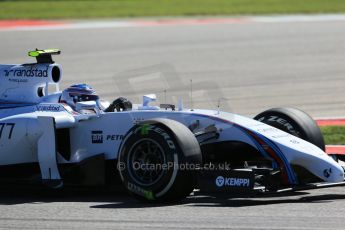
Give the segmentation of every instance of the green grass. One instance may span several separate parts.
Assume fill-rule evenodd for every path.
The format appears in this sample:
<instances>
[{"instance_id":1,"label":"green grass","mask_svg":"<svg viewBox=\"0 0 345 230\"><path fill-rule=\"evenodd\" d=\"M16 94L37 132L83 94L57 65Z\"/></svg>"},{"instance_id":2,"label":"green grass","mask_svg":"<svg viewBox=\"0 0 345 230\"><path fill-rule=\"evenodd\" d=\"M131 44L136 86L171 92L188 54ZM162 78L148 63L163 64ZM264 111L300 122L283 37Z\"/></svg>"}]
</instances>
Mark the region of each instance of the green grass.
<instances>
[{"instance_id":1,"label":"green grass","mask_svg":"<svg viewBox=\"0 0 345 230\"><path fill-rule=\"evenodd\" d=\"M321 13L340 13L345 12L345 0L98 0L39 0L0 0L0 19L61 19L84 18L100 18L123 17L171 16L191 16L214 15L231 15L276 14Z\"/></svg>"},{"instance_id":2,"label":"green grass","mask_svg":"<svg viewBox=\"0 0 345 230\"><path fill-rule=\"evenodd\" d=\"M326 144L334 144L345 145L345 126L328 126L324 127L320 127L322 132L323 133Z\"/></svg>"}]
</instances>

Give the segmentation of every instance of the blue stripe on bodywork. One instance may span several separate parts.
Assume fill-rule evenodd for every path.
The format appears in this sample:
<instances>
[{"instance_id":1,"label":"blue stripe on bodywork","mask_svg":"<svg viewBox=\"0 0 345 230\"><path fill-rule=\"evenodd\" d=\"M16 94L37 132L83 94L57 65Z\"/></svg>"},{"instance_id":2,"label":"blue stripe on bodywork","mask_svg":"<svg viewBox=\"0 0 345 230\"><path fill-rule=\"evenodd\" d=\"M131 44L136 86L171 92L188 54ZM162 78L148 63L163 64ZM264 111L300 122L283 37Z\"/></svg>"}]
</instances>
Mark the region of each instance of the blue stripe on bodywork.
<instances>
[{"instance_id":1,"label":"blue stripe on bodywork","mask_svg":"<svg viewBox=\"0 0 345 230\"><path fill-rule=\"evenodd\" d=\"M272 148L279 158L283 161L284 165L287 170L289 181L292 184L297 184L297 179L293 170L290 163L288 161L284 154L276 144L266 137L261 134L254 132L259 138L260 138L267 144Z\"/></svg>"},{"instance_id":2,"label":"blue stripe on bodywork","mask_svg":"<svg viewBox=\"0 0 345 230\"><path fill-rule=\"evenodd\" d=\"M249 134L246 131L243 127L236 125L236 127L243 131L253 142L256 146L262 155L266 158L271 158L264 149L260 143L258 143L258 141Z\"/></svg>"},{"instance_id":3,"label":"blue stripe on bodywork","mask_svg":"<svg viewBox=\"0 0 345 230\"><path fill-rule=\"evenodd\" d=\"M275 153L282 161L286 170L288 177L289 183L293 185L297 183L297 179L293 170L290 164L283 153L275 143L268 139L268 138L257 132L246 129L246 128L239 125L230 121L224 119L202 114L192 114L192 115L209 118L209 119L231 124L234 125L245 133L255 144L258 148L260 153L266 158L270 158L273 162L278 163L273 159L271 159L271 158L263 148L260 143L256 143L258 142L246 132L248 131L252 133L260 139L266 144L270 147L272 148Z\"/></svg>"},{"instance_id":4,"label":"blue stripe on bodywork","mask_svg":"<svg viewBox=\"0 0 345 230\"><path fill-rule=\"evenodd\" d=\"M24 103L8 103L0 102L0 109L15 108L28 106L32 106L36 104Z\"/></svg>"}]
</instances>

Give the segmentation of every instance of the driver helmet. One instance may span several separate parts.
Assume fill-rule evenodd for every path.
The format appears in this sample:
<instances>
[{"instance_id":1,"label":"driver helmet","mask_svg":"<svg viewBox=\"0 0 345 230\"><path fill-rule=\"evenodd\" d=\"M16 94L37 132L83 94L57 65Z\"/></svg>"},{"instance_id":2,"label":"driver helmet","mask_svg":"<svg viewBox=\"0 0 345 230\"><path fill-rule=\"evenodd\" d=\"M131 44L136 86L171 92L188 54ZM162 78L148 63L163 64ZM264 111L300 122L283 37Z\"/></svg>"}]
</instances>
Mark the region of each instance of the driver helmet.
<instances>
[{"instance_id":1,"label":"driver helmet","mask_svg":"<svg viewBox=\"0 0 345 230\"><path fill-rule=\"evenodd\" d=\"M98 106L100 105L99 101L99 97L96 92L92 88L92 87L86 84L74 84L69 87L62 92L61 98L60 102L65 103L72 107L74 110L77 102L88 101L95 101Z\"/></svg>"}]
</instances>

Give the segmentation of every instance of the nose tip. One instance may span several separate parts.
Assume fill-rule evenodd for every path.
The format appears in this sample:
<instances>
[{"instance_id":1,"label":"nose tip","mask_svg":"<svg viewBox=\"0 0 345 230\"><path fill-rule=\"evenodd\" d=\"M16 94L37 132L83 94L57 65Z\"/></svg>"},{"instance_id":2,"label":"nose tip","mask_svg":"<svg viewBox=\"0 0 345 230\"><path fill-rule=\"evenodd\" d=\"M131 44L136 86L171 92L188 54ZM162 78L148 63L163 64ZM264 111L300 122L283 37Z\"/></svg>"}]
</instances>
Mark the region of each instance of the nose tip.
<instances>
[{"instance_id":1,"label":"nose tip","mask_svg":"<svg viewBox=\"0 0 345 230\"><path fill-rule=\"evenodd\" d=\"M332 166L333 173L331 170L332 180L334 182L340 182L344 181L344 170L339 164L338 167L334 167L334 169ZM325 171L325 176L326 178L327 174Z\"/></svg>"}]
</instances>

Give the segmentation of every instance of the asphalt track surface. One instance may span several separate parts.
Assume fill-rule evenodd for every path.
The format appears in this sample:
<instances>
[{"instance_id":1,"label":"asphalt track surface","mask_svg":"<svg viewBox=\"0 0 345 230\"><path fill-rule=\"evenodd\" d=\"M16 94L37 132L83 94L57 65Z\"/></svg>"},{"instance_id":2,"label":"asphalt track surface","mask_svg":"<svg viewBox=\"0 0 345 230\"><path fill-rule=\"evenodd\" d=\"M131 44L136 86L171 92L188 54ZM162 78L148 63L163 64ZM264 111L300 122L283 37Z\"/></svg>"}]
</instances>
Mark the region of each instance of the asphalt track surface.
<instances>
[{"instance_id":1,"label":"asphalt track surface","mask_svg":"<svg viewBox=\"0 0 345 230\"><path fill-rule=\"evenodd\" d=\"M176 101L178 97L183 97L188 107L189 103L190 80L193 79L193 107L215 108L220 97L220 107L240 114L253 115L265 109L276 106L292 106L300 108L315 116L345 116L345 23L342 21L320 22L278 23L244 23L221 25L190 25L146 27L37 31L0 31L0 63L19 63L31 61L24 55L26 51L33 48L57 47L63 50L63 56L54 58L64 67L64 76L63 87L76 82L85 82L90 84L104 97L110 100L120 95L129 96L134 102L140 102L140 95L147 93L156 92L161 101ZM224 199L209 197L189 197L180 204L156 206L143 204L120 192L97 192L63 193L54 195L29 191L0 192L0 228L35 229L72 229L162 229L188 228L261 229L345 229L345 188L330 188L276 196Z\"/></svg>"}]
</instances>

